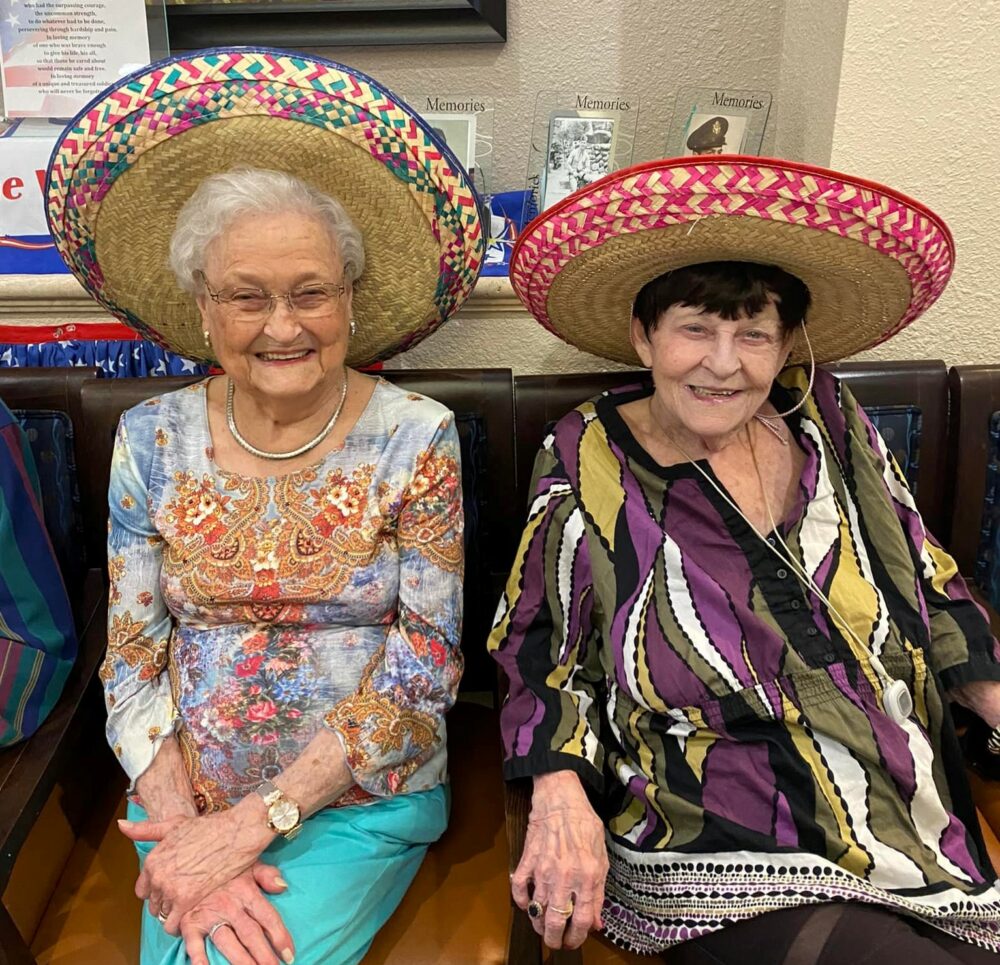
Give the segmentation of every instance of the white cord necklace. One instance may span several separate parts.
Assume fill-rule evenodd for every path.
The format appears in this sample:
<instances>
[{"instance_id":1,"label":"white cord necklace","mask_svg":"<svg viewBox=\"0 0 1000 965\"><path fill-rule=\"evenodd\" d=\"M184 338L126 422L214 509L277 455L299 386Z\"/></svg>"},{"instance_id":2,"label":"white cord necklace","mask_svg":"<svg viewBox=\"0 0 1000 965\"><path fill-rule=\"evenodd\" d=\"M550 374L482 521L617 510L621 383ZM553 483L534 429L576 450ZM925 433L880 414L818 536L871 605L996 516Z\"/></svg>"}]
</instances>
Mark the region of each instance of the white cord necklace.
<instances>
[{"instance_id":1,"label":"white cord necklace","mask_svg":"<svg viewBox=\"0 0 1000 965\"><path fill-rule=\"evenodd\" d=\"M346 373L339 403L331 417L321 431L310 441L292 451L279 453L265 451L254 446L241 435L236 426L234 414L234 384L232 379L228 378L226 405L227 425L235 441L246 451L257 457L270 460L285 460L297 457L313 449L328 437L338 421L346 399L348 380Z\"/></svg>"},{"instance_id":2,"label":"white cord necklace","mask_svg":"<svg viewBox=\"0 0 1000 965\"><path fill-rule=\"evenodd\" d=\"M764 545L795 573L798 578L830 611L862 651L867 651L871 665L882 685L882 704L885 712L896 724L902 724L913 713L913 700L905 683L892 677L872 649L860 639L853 629L794 556L781 535L771 510L758 464L751 435L748 430L748 440L752 459L765 506L775 539L782 546L784 553L765 537L729 496L695 460L689 456L678 443L672 442L677 448L702 475L731 509L739 515Z\"/></svg>"}]
</instances>

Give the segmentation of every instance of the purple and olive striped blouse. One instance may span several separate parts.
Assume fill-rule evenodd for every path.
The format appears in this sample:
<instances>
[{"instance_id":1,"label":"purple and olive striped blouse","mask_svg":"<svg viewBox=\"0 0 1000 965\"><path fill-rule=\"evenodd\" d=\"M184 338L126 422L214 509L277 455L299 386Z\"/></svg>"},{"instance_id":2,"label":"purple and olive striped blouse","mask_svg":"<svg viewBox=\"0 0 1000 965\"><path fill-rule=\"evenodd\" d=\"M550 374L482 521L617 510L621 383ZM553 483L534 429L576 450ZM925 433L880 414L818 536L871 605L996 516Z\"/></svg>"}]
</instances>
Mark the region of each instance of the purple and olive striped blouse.
<instances>
[{"instance_id":1,"label":"purple and olive striped blouse","mask_svg":"<svg viewBox=\"0 0 1000 965\"><path fill-rule=\"evenodd\" d=\"M603 918L610 939L647 954L771 910L834 900L865 901L917 916L964 940L1000 950L1000 892L979 834L943 690L966 681L1000 678L1000 651L950 559L926 532L901 473L852 395L831 376L819 372L811 397L787 424L807 458L795 506L780 530L796 557L855 633L847 632L690 464L662 468L639 446L617 410L650 390L620 389L583 405L558 422L537 458L528 523L489 644L511 683L502 718L508 779L570 768L581 776L606 824L610 866ZM901 725L883 713L869 651L910 688L916 709ZM780 411L799 399L807 384L804 371L791 368L776 383L772 399Z\"/></svg>"}]
</instances>

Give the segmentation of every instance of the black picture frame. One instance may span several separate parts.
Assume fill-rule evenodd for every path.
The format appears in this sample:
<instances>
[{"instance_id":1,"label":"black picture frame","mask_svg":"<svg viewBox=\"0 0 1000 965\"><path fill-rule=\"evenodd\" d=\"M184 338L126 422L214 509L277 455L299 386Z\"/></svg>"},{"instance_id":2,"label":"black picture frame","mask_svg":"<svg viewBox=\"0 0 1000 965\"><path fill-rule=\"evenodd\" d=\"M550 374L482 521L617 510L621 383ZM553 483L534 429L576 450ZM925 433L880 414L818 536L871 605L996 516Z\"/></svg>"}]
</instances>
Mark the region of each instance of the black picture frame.
<instances>
[{"instance_id":1,"label":"black picture frame","mask_svg":"<svg viewBox=\"0 0 1000 965\"><path fill-rule=\"evenodd\" d=\"M289 2L169 3L165 5L171 48L174 52L215 46L260 45L291 48L447 43L505 43L507 32L507 0L293 0Z\"/></svg>"}]
</instances>

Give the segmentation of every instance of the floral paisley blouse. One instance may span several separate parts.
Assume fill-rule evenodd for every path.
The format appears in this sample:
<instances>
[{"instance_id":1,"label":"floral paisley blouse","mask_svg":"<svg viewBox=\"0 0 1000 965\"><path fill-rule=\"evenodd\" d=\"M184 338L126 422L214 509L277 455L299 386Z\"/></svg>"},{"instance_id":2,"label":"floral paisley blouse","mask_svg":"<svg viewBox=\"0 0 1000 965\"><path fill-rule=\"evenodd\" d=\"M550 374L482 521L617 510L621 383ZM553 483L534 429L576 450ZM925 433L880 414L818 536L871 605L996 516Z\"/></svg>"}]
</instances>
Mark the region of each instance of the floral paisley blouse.
<instances>
[{"instance_id":1,"label":"floral paisley blouse","mask_svg":"<svg viewBox=\"0 0 1000 965\"><path fill-rule=\"evenodd\" d=\"M336 805L432 788L446 779L445 712L453 702L463 664L460 650L463 525L458 441L452 413L432 400L379 381L369 403L343 445L309 468L269 478L239 476L215 466L206 408L206 381L143 403L126 412L120 421L111 472L109 553L110 595L108 652L100 673L106 695L109 741L132 781L149 767L164 737L176 731L200 810L228 808L291 763L324 725L340 736L355 783Z\"/></svg>"}]
</instances>

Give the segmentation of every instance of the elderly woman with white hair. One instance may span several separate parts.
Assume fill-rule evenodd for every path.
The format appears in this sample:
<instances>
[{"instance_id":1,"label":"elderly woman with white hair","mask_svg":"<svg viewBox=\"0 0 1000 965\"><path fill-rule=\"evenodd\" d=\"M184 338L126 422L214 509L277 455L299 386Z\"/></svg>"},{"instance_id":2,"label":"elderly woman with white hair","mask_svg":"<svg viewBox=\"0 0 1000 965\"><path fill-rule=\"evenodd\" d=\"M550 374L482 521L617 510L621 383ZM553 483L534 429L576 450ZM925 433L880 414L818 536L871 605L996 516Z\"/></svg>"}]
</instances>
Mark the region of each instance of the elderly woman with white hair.
<instances>
[{"instance_id":1,"label":"elderly woman with white hair","mask_svg":"<svg viewBox=\"0 0 1000 965\"><path fill-rule=\"evenodd\" d=\"M315 59L305 90L300 57L241 50L221 65L217 56L187 58L184 103L150 83L123 82L107 93L109 136L129 128L130 156L116 168L82 239L71 172L85 164L87 142L64 141L50 172L50 213L62 252L96 297L131 324L190 355L193 331L225 373L132 408L121 419L111 473L109 648L101 673L108 705L108 737L132 783L124 833L137 843L142 867L135 892L145 900L141 961L147 963L357 962L399 901L447 820L445 715L459 682L463 529L458 443L453 414L435 402L358 371L349 364L384 357L434 329L466 297L482 255L477 215L464 173L413 114L405 126L388 123L392 94L336 65ZM235 118L220 99L215 116L163 136L113 111L127 91L143 90L145 112L173 110L182 118L237 75L245 98ZM352 123L321 126L331 115L330 92L351 90ZM298 109L288 118L275 97L246 98L282 84L294 92ZM120 203L149 179L160 186L147 205ZM174 280L163 276L167 246ZM402 151L411 161L402 169L392 164Z\"/></svg>"}]
</instances>

